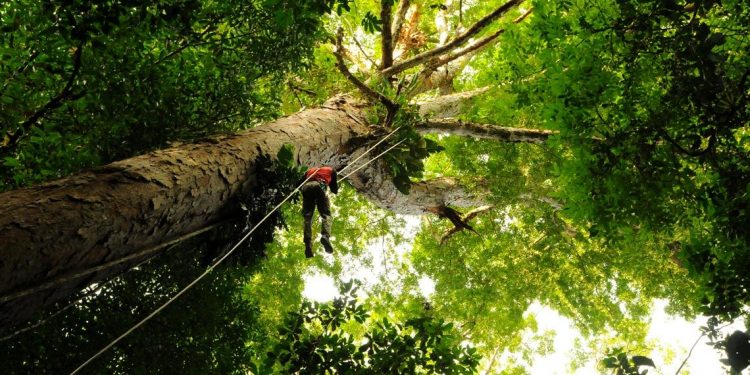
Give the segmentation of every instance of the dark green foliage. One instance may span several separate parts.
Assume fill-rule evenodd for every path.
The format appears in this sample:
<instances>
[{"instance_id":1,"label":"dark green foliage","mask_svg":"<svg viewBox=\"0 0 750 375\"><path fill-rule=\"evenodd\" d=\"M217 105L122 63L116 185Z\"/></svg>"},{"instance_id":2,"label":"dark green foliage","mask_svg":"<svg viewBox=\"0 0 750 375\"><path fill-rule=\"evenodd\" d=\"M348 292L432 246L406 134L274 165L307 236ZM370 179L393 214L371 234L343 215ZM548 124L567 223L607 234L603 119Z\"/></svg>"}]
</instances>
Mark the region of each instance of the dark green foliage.
<instances>
[{"instance_id":1,"label":"dark green foliage","mask_svg":"<svg viewBox=\"0 0 750 375\"><path fill-rule=\"evenodd\" d=\"M735 331L726 338L724 345L727 357L726 363L729 365L734 372L739 373L750 365L750 337L745 332Z\"/></svg>"},{"instance_id":2,"label":"dark green foliage","mask_svg":"<svg viewBox=\"0 0 750 375\"><path fill-rule=\"evenodd\" d=\"M242 290L253 270L243 267L226 267L215 270L193 289L85 368L83 373L131 374L135 373L166 374L244 373L252 355L244 343L250 340L261 343L264 339L256 322L258 310L254 303L243 296ZM0 343L0 373L7 374L49 373L54 374L69 373L95 353L154 310L205 270L202 262L203 252L216 244L203 236L190 241L102 286L75 306L37 328Z\"/></svg>"},{"instance_id":3,"label":"dark green foliage","mask_svg":"<svg viewBox=\"0 0 750 375\"><path fill-rule=\"evenodd\" d=\"M396 133L372 152L374 157L397 143L403 142L386 153L382 157L389 167L393 182L399 191L405 194L409 193L411 185L411 178L421 179L423 176L424 166L423 162L430 154L444 150L441 146L431 139L425 138L414 130L414 124L421 120L414 107L403 106L394 119L394 129L399 127Z\"/></svg>"},{"instance_id":4,"label":"dark green foliage","mask_svg":"<svg viewBox=\"0 0 750 375\"><path fill-rule=\"evenodd\" d=\"M276 89L284 73L307 66L315 42L322 35L320 17L324 13L349 9L346 0L276 1L120 0L101 2L85 0L43 1L14 0L3 4L0 39L0 83L0 190L66 175L75 171L165 146L169 140L193 139L250 126L278 115L279 93Z\"/></svg>"},{"instance_id":5,"label":"dark green foliage","mask_svg":"<svg viewBox=\"0 0 750 375\"><path fill-rule=\"evenodd\" d=\"M343 284L342 295L329 304L304 302L300 311L291 313L286 318L284 325L279 331L279 340L256 369L257 373L298 373L307 374L329 372L349 374L424 373L469 374L475 371L479 359L474 348L459 346L461 339L453 329L452 325L431 317L421 317L400 323L384 318L374 322L367 322L370 315L362 304L357 303L355 282ZM367 324L363 339L357 339L346 330L347 324Z\"/></svg>"},{"instance_id":6,"label":"dark green foliage","mask_svg":"<svg viewBox=\"0 0 750 375\"><path fill-rule=\"evenodd\" d=\"M382 29L382 21L370 12L368 11L363 18L361 23L363 28L367 33L371 33L380 32Z\"/></svg>"},{"instance_id":7,"label":"dark green foliage","mask_svg":"<svg viewBox=\"0 0 750 375\"><path fill-rule=\"evenodd\" d=\"M604 368L613 370L613 374L620 375L644 375L648 373L648 370L638 371L641 366L655 367L654 361L647 357L638 355L630 357L620 348L609 349L606 357L601 362Z\"/></svg>"},{"instance_id":8,"label":"dark green foliage","mask_svg":"<svg viewBox=\"0 0 750 375\"><path fill-rule=\"evenodd\" d=\"M230 258L228 263L249 266L255 263L259 256L264 256L265 245L273 241L275 230L287 227L281 210L271 211L295 189L297 181L304 171L293 160L293 146L285 145L274 158L268 155L264 155L256 160L254 164L258 178L250 190L238 195L234 203L239 209L239 215L223 224L221 230L216 231L210 240L212 244L204 254L205 266L208 266L220 258L261 221L270 214L260 226L254 230L252 235L238 247ZM287 201L295 202L299 198L297 193Z\"/></svg>"}]
</instances>

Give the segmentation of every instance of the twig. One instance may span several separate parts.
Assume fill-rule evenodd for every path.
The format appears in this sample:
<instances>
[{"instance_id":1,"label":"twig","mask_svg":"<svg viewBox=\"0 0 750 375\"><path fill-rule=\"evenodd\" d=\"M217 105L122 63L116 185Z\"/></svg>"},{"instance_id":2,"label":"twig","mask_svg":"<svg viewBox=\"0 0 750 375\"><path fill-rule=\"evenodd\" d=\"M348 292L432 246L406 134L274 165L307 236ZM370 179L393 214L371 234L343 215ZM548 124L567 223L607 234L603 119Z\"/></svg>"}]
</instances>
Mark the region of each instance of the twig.
<instances>
[{"instance_id":1,"label":"twig","mask_svg":"<svg viewBox=\"0 0 750 375\"><path fill-rule=\"evenodd\" d=\"M371 56L369 56L361 44L356 38L352 38L355 44L366 59L376 68L377 64Z\"/></svg>"},{"instance_id":2,"label":"twig","mask_svg":"<svg viewBox=\"0 0 750 375\"><path fill-rule=\"evenodd\" d=\"M687 357L683 360L681 364L678 368L675 373L675 375L678 375L681 370L691 356L694 349L702 338L706 335L706 334L705 330L696 340L689 351ZM732 323L728 323L716 329L716 331L718 331L726 327Z\"/></svg>"}]
</instances>

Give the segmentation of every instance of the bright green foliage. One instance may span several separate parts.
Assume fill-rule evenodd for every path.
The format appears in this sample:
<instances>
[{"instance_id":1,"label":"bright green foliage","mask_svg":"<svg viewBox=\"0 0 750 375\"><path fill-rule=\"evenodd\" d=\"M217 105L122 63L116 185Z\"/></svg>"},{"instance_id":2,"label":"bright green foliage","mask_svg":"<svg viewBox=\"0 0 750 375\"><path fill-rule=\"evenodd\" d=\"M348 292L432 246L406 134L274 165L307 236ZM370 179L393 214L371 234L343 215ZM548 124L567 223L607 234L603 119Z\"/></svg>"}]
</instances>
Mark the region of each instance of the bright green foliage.
<instances>
[{"instance_id":1,"label":"bright green foliage","mask_svg":"<svg viewBox=\"0 0 750 375\"><path fill-rule=\"evenodd\" d=\"M384 318L376 321L368 321L369 315L364 305L357 302L357 287L353 281L342 285L341 295L328 304L304 302L300 311L289 313L279 331L278 341L262 362L258 373L298 373L307 374L329 372L367 374L405 373L422 373L469 374L474 372L479 360L475 349L460 345L461 339L450 324L428 316L414 318L401 323ZM365 325L365 332L358 336L352 335L347 326Z\"/></svg>"},{"instance_id":2,"label":"bright green foliage","mask_svg":"<svg viewBox=\"0 0 750 375\"><path fill-rule=\"evenodd\" d=\"M552 194L566 204L565 217L588 229L590 236L603 238L611 247L630 246L645 234L662 245L662 253L678 260L701 283L704 311L733 317L748 297L748 214L748 132L747 82L750 65L743 29L750 19L750 14L743 2L612 1L608 2L566 1L556 2L538 1L529 23L505 34L495 53L475 63L487 66L477 77L477 82L501 79L509 83L509 93L493 109L506 105L495 117L513 113L521 123L561 131L554 150L560 157L552 183L560 189ZM470 116L484 115L479 108Z\"/></svg>"}]
</instances>

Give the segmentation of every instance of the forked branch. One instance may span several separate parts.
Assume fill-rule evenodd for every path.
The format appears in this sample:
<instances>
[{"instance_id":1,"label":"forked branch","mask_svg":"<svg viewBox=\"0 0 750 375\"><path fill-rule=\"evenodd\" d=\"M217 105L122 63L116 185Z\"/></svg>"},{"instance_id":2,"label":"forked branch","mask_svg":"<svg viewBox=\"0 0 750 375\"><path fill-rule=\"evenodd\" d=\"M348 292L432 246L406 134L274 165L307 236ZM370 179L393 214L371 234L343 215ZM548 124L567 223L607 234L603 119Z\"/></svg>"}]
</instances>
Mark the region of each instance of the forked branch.
<instances>
[{"instance_id":1,"label":"forked branch","mask_svg":"<svg viewBox=\"0 0 750 375\"><path fill-rule=\"evenodd\" d=\"M389 113L388 117L392 118L391 112L395 113L399 109L398 105L382 94L371 88L351 73L347 67L343 55L344 50L343 45L343 32L340 28L336 40L336 51L333 51L337 61L337 66L341 73L363 94L372 100L381 102L387 109Z\"/></svg>"},{"instance_id":2,"label":"forked branch","mask_svg":"<svg viewBox=\"0 0 750 375\"><path fill-rule=\"evenodd\" d=\"M510 0L498 8L494 11L478 21L464 32L449 42L443 45L415 56L411 58L380 71L386 77L402 72L408 69L422 64L434 58L450 52L467 42L471 38L480 32L495 20L502 16L514 7L522 3L524 0Z\"/></svg>"},{"instance_id":3,"label":"forked branch","mask_svg":"<svg viewBox=\"0 0 750 375\"><path fill-rule=\"evenodd\" d=\"M462 219L463 222L466 223L473 219L477 216L483 213L490 211L494 206L490 205L486 205L477 208L467 213ZM442 237L440 243L442 245L450 239L454 235L464 229L464 227L454 225L454 227L447 231Z\"/></svg>"},{"instance_id":4,"label":"forked branch","mask_svg":"<svg viewBox=\"0 0 750 375\"><path fill-rule=\"evenodd\" d=\"M498 38L501 34L505 32L505 29L500 29L492 34L464 48L434 60L429 64L429 69L433 70L438 67L442 66L449 63L454 60L467 55L476 53L488 46ZM533 7L526 11L520 16L513 20L513 23L518 24L528 17L533 11Z\"/></svg>"}]
</instances>

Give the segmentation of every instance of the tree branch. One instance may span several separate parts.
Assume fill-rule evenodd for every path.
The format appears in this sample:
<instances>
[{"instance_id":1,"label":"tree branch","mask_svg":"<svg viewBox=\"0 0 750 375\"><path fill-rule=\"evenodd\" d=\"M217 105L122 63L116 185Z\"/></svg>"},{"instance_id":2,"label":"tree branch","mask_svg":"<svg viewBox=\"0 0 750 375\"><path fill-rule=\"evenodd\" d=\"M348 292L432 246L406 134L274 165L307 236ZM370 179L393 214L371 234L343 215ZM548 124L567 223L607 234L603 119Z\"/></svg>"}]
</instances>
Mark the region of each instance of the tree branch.
<instances>
[{"instance_id":1,"label":"tree branch","mask_svg":"<svg viewBox=\"0 0 750 375\"><path fill-rule=\"evenodd\" d=\"M386 120L386 126L389 126L396 112L399 108L398 104L395 103L385 96L371 88L352 74L346 66L343 56L344 49L342 44L343 38L343 32L340 28L338 34L336 41L336 51L333 52L337 61L337 66L340 71L359 91L372 100L379 101L385 106L388 111L388 114Z\"/></svg>"},{"instance_id":2,"label":"tree branch","mask_svg":"<svg viewBox=\"0 0 750 375\"><path fill-rule=\"evenodd\" d=\"M65 101L80 98L82 94L77 95L72 93L72 89L81 67L81 59L83 44L81 41L76 48L73 54L73 68L69 77L65 85L61 91L22 123L13 134L8 133L8 138L6 142L0 146L0 156L9 154L12 149L16 147L22 136L28 132L46 113L63 105Z\"/></svg>"},{"instance_id":3,"label":"tree branch","mask_svg":"<svg viewBox=\"0 0 750 375\"><path fill-rule=\"evenodd\" d=\"M471 103L471 100L480 95L488 91L491 87L484 87L476 89L449 95L444 95L429 101L421 102L417 102L416 104L419 108L419 114L422 116L427 116L433 118L447 118L457 116L468 103Z\"/></svg>"},{"instance_id":4,"label":"tree branch","mask_svg":"<svg viewBox=\"0 0 750 375\"><path fill-rule=\"evenodd\" d=\"M381 34L382 50L382 56L381 69L385 69L393 65L393 39L391 26L392 6L392 0L381 0L381 14L382 30Z\"/></svg>"},{"instance_id":5,"label":"tree branch","mask_svg":"<svg viewBox=\"0 0 750 375\"><path fill-rule=\"evenodd\" d=\"M469 136L482 139L491 139L504 142L531 143L541 144L547 141L550 136L556 134L556 132L547 130L506 127L475 123L449 119L441 120L429 120L415 125L415 129L421 134L440 133L447 133L452 135Z\"/></svg>"},{"instance_id":6,"label":"tree branch","mask_svg":"<svg viewBox=\"0 0 750 375\"><path fill-rule=\"evenodd\" d=\"M452 80L459 74L474 55L494 43L501 34L505 32L505 29L501 29L461 49L450 53L444 56L432 59L424 65L422 71L418 74L420 83L411 94L415 95L436 88L441 88L441 95L444 91L443 88L452 88ZM519 23L529 16L533 10L533 7L515 19L514 23ZM456 60L460 61L456 63L452 63Z\"/></svg>"},{"instance_id":7,"label":"tree branch","mask_svg":"<svg viewBox=\"0 0 750 375\"><path fill-rule=\"evenodd\" d=\"M469 54L473 54L485 48L497 39L500 35L506 31L505 29L499 29L498 31L460 50L454 52L435 60L433 63L429 64L433 70L438 67L447 64L456 59ZM518 24L530 15L533 11L533 7L532 7L515 19L514 18L513 23Z\"/></svg>"},{"instance_id":8,"label":"tree branch","mask_svg":"<svg viewBox=\"0 0 750 375\"><path fill-rule=\"evenodd\" d=\"M524 1L522 0L510 0L477 22L464 32L446 44L417 55L409 59L385 69L381 70L381 74L387 77L396 74L413 67L420 65L433 58L440 56L453 50L466 42L472 37L480 32L492 22L506 13L511 9Z\"/></svg>"},{"instance_id":9,"label":"tree branch","mask_svg":"<svg viewBox=\"0 0 750 375\"><path fill-rule=\"evenodd\" d=\"M465 223L473 219L480 214L484 213L492 209L495 206L489 205L485 205L487 206L482 206L475 209L467 213L461 220ZM457 233L463 230L465 228L458 226L454 226L442 236L440 243L441 246L446 242L453 236Z\"/></svg>"},{"instance_id":10,"label":"tree branch","mask_svg":"<svg viewBox=\"0 0 750 375\"><path fill-rule=\"evenodd\" d=\"M393 40L397 42L400 38L400 36L403 24L406 17L406 14L411 4L411 0L401 0L398 7L394 18L392 24L392 32L391 30Z\"/></svg>"}]
</instances>

